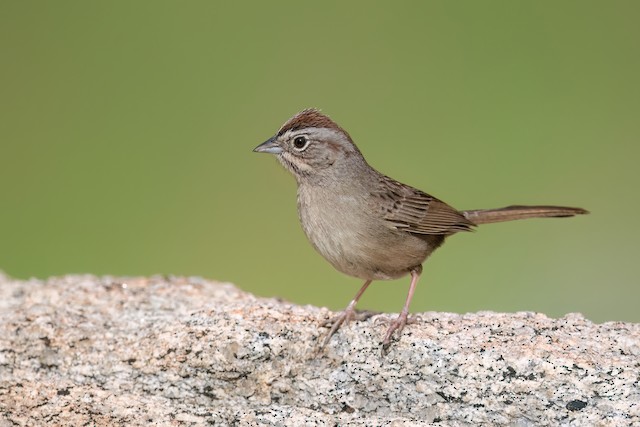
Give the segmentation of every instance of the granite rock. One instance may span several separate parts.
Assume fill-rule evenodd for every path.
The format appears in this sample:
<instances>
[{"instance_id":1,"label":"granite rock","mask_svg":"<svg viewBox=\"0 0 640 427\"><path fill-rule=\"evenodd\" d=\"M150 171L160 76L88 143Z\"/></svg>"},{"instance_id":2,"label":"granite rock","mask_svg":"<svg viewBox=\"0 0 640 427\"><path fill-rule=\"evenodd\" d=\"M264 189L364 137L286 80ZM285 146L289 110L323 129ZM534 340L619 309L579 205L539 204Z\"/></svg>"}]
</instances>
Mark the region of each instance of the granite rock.
<instances>
[{"instance_id":1,"label":"granite rock","mask_svg":"<svg viewBox=\"0 0 640 427\"><path fill-rule=\"evenodd\" d=\"M486 425L507 426L640 426L640 324L616 323L595 324L575 313L556 320L537 313L422 313L385 354L381 350L385 314L343 327L323 349L320 344L328 330L319 325L334 314L324 308L296 305L281 300L258 298L229 285L192 277L132 278L77 276L21 281L0 275L0 426L67 425L182 425L399 426L427 425L466 426Z\"/></svg>"}]
</instances>

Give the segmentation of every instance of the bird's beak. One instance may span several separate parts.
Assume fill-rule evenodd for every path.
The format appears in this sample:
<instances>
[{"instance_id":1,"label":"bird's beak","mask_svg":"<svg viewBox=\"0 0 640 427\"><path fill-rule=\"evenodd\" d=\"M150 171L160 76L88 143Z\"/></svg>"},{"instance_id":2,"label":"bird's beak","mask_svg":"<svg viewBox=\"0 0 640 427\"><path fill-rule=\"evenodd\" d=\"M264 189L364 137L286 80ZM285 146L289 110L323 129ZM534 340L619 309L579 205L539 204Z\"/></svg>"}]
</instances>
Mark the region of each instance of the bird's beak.
<instances>
[{"instance_id":1,"label":"bird's beak","mask_svg":"<svg viewBox=\"0 0 640 427\"><path fill-rule=\"evenodd\" d=\"M256 147L253 151L256 152L275 154L279 154L283 152L282 148L277 144L276 139L276 135Z\"/></svg>"}]
</instances>

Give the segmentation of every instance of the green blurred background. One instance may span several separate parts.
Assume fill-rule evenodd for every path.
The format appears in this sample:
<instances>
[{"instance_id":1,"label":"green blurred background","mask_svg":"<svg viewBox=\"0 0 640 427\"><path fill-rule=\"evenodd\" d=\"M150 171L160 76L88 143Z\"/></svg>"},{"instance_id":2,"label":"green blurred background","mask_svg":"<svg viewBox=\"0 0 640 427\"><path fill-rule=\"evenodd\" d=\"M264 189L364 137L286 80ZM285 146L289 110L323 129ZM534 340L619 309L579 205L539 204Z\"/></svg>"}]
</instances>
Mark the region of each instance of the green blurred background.
<instances>
[{"instance_id":1,"label":"green blurred background","mask_svg":"<svg viewBox=\"0 0 640 427\"><path fill-rule=\"evenodd\" d=\"M555 316L578 310L594 321L617 320L640 321L638 198L640 34L638 1L562 1L267 2L155 1L2 1L0 9L0 270L19 278L79 273L124 275L179 274L230 281L255 294L342 309L362 284L335 271L308 244L297 221L294 180L270 156L251 153L252 148L272 135L284 121L300 109L318 106L349 131L371 164L383 172L426 191L461 209L523 204L562 204L589 208L590 216L560 220L539 220L485 226L473 234L456 235L427 262L411 311L536 310ZM375 283L362 300L361 308L398 312L404 300L409 280Z\"/></svg>"}]
</instances>

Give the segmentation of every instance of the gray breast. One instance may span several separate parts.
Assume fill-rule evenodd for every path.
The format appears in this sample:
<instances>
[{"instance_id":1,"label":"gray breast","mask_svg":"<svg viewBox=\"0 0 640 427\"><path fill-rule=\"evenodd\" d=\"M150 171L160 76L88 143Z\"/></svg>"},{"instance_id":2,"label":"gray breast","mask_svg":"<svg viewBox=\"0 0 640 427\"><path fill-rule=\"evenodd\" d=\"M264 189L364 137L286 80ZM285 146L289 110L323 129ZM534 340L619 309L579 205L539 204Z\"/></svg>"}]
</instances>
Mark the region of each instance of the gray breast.
<instances>
[{"instance_id":1,"label":"gray breast","mask_svg":"<svg viewBox=\"0 0 640 427\"><path fill-rule=\"evenodd\" d=\"M338 270L346 274L366 280L372 279L381 280L398 278L408 274L411 269L421 264L435 247L423 236L415 236L392 227L375 209L366 208L371 204L361 196L355 197L315 187L310 190L301 185L298 190L298 212L303 229L314 248Z\"/></svg>"}]
</instances>

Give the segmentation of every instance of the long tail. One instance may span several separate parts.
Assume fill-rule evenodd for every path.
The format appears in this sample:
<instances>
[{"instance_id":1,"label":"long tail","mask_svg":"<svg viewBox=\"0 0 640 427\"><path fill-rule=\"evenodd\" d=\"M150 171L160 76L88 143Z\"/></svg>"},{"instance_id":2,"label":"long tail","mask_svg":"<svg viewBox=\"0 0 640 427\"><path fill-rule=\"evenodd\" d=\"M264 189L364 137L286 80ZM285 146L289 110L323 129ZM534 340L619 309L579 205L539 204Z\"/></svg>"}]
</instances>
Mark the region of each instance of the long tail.
<instances>
[{"instance_id":1,"label":"long tail","mask_svg":"<svg viewBox=\"0 0 640 427\"><path fill-rule=\"evenodd\" d=\"M475 224L483 224L524 219L532 218L553 217L571 217L576 215L587 214L589 213L586 209L579 208L556 206L521 206L515 205L502 208L492 209L470 210L462 211L463 215Z\"/></svg>"}]
</instances>

